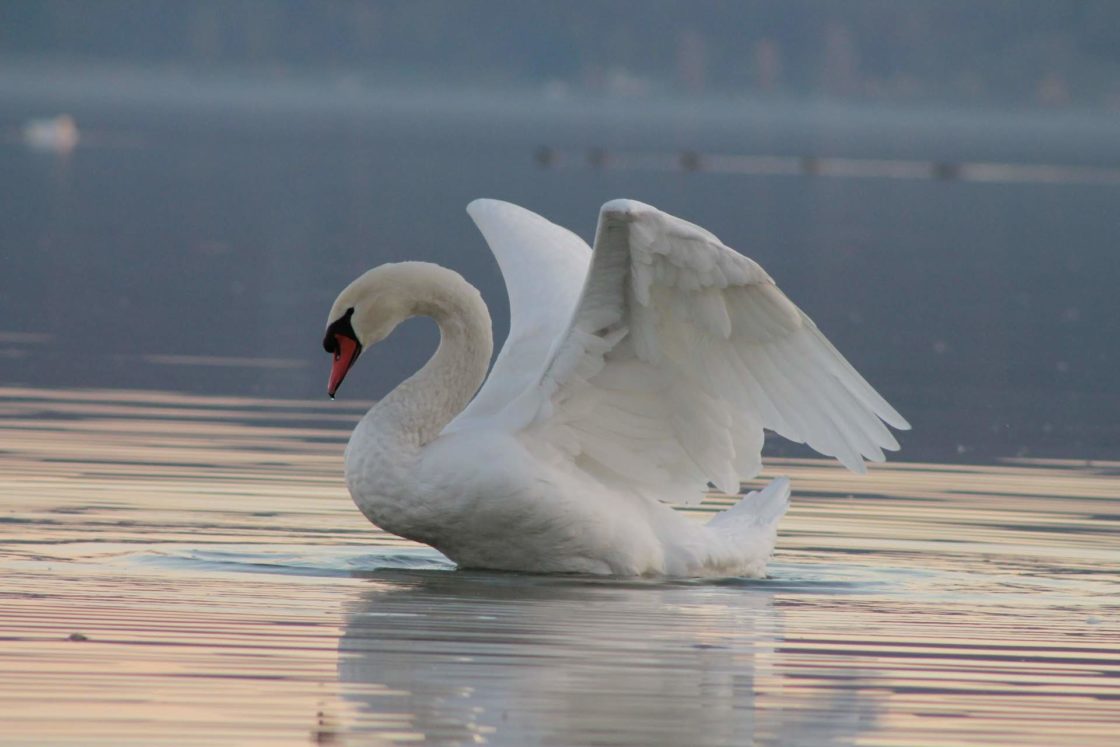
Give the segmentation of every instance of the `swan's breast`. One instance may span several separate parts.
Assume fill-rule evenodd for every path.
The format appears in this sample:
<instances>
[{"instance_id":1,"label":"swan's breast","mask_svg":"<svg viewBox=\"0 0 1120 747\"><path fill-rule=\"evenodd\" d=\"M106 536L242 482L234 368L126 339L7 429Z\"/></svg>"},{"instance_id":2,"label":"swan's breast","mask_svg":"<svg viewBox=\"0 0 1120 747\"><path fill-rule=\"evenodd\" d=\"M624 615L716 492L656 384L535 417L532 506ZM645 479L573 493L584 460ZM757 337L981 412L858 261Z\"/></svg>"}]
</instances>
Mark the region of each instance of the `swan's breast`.
<instances>
[{"instance_id":1,"label":"swan's breast","mask_svg":"<svg viewBox=\"0 0 1120 747\"><path fill-rule=\"evenodd\" d=\"M530 452L516 436L494 431L465 431L444 435L422 448L409 450L375 432L363 435L359 426L346 450L347 481L353 500L366 517L386 531L433 546L464 567L535 571L637 575L664 571L664 551L642 503L603 493L603 486L574 470Z\"/></svg>"}]
</instances>

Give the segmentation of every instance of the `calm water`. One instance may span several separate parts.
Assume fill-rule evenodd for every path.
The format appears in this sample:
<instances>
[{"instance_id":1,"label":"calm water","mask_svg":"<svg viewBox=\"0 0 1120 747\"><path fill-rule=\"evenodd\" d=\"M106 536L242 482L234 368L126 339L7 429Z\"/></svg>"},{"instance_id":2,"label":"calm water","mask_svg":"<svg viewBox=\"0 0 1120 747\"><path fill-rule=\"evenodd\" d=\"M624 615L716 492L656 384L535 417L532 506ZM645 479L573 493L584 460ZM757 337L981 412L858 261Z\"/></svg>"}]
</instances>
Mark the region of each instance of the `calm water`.
<instances>
[{"instance_id":1,"label":"calm water","mask_svg":"<svg viewBox=\"0 0 1120 747\"><path fill-rule=\"evenodd\" d=\"M501 339L507 324L504 291L497 267L463 207L479 195L518 201L590 239L599 206L611 197L632 196L694 220L760 262L916 428L904 437L902 459L983 463L1003 457L1117 458L1120 453L1120 402L1114 382L1120 363L1119 253L1116 249L1120 182L994 181L693 172L668 167L681 151L766 156L1018 163L1120 168L1120 130L1112 113L966 112L714 101L692 106L634 101L571 101L464 93L438 96L331 86L234 85L121 75L108 79L57 76L29 84L0 70L0 382L35 386L136 388L290 398L323 396L325 373L320 341L326 312L341 286L372 265L406 259L436 260L463 273L487 298ZM434 328L417 320L383 343L348 380L346 393L377 398L421 365L434 346ZM31 151L19 142L19 127L28 117L72 111L84 137L69 159ZM558 149L555 168L542 168L534 156L542 145ZM579 155L597 147L607 154L604 168L593 168ZM805 455L775 443L776 454Z\"/></svg>"},{"instance_id":2,"label":"calm water","mask_svg":"<svg viewBox=\"0 0 1120 747\"><path fill-rule=\"evenodd\" d=\"M28 79L0 70L0 745L356 744L879 745L1114 745L1120 722L1120 406L1114 379L1120 364L1120 254L1115 251L1120 186L1113 181L927 179L886 175L932 160L1114 169L1120 162L1120 131L1113 115L863 110L821 105L677 105L373 92L349 87L197 83L129 75ZM899 459L861 479L779 442L768 444L768 475L791 474L795 493L768 581L638 582L455 572L442 556L374 530L351 504L341 480L341 447L368 401L324 402L323 317L340 286L380 261L427 258L454 267L483 290L501 336L507 322L501 277L462 206L478 195L512 199L590 237L598 205L611 197L636 197L697 221L761 262L913 424ZM684 150L738 156L879 159L874 176L691 172L670 166ZM375 399L422 363L435 345L434 329L416 321L364 356L343 393ZM27 149L19 139L24 119L66 111L77 117L83 141L67 159ZM579 155L598 147L609 155L599 168ZM542 145L561 155L546 169L538 163Z\"/></svg>"},{"instance_id":3,"label":"calm water","mask_svg":"<svg viewBox=\"0 0 1120 747\"><path fill-rule=\"evenodd\" d=\"M0 523L0 743L13 745L92 744L443 744L844 745L1113 745L1120 713L1120 526L1119 463L1013 462L985 468L893 463L861 479L814 460L775 460L769 470L792 475L796 491L769 580L683 583L619 581L457 572L439 554L377 532L354 509L339 479L341 446L361 406L142 392L0 388L0 447L4 492Z\"/></svg>"}]
</instances>

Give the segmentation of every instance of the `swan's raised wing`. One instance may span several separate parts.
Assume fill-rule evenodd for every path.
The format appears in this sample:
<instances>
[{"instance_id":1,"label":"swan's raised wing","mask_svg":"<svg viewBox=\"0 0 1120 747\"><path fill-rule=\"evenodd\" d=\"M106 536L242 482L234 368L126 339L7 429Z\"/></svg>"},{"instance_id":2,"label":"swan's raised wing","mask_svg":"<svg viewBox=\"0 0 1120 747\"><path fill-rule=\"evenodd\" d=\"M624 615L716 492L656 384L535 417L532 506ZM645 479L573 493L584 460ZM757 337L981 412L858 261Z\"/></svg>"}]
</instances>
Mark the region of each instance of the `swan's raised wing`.
<instances>
[{"instance_id":1,"label":"swan's raised wing","mask_svg":"<svg viewBox=\"0 0 1120 747\"><path fill-rule=\"evenodd\" d=\"M467 211L481 231L497 261L505 282L510 304L510 332L484 385L469 405L448 427L448 431L465 427L492 417L536 381L554 345L568 326L586 276L592 250L578 236L530 211L510 203L489 199L478 199L468 204Z\"/></svg>"},{"instance_id":2,"label":"swan's raised wing","mask_svg":"<svg viewBox=\"0 0 1120 747\"><path fill-rule=\"evenodd\" d=\"M522 396L536 400L523 433L537 443L561 449L586 471L611 484L622 483L661 500L699 501L708 481L727 492L737 492L740 481L759 472L764 427L837 459L855 472L865 471L864 460L883 461L883 449L898 449L898 443L882 422L904 430L908 424L847 362L804 313L785 296L758 264L729 248L704 229L635 201L617 200L603 205L591 265L574 317L535 385Z\"/></svg>"}]
</instances>

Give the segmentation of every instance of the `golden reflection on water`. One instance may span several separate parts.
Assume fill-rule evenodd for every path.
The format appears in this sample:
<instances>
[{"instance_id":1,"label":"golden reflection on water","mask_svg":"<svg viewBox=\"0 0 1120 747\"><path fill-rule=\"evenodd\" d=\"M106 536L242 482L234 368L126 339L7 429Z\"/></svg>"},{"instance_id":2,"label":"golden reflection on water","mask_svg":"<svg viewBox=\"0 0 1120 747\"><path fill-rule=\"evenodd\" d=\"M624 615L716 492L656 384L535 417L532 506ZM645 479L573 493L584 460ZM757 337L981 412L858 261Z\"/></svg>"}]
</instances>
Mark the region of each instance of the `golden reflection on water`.
<instances>
[{"instance_id":1,"label":"golden reflection on water","mask_svg":"<svg viewBox=\"0 0 1120 747\"><path fill-rule=\"evenodd\" d=\"M341 480L341 445L365 405L112 391L53 391L7 388L0 391L0 738L3 744L385 744L398 742L524 744L1114 744L1120 717L1120 463L1010 462L996 467L889 463L860 478L819 460L771 460L770 470L794 478L794 505L784 523L770 581L689 583L622 582L449 572L436 555L375 530L353 508Z\"/></svg>"}]
</instances>

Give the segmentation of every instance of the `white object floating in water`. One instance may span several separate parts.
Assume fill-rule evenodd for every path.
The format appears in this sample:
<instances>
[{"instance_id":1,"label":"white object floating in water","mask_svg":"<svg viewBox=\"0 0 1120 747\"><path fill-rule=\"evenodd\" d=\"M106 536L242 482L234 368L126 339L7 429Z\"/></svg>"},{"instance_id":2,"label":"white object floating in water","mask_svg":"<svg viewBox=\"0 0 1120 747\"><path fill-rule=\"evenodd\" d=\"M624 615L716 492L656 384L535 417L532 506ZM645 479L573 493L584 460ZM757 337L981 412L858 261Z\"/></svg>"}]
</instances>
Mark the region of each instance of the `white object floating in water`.
<instances>
[{"instance_id":1,"label":"white object floating in water","mask_svg":"<svg viewBox=\"0 0 1120 747\"><path fill-rule=\"evenodd\" d=\"M49 151L62 155L70 153L78 144L80 135L76 122L70 114L64 114L52 118L34 119L27 122L23 128L23 141L28 147L38 150Z\"/></svg>"},{"instance_id":2,"label":"white object floating in water","mask_svg":"<svg viewBox=\"0 0 1120 747\"><path fill-rule=\"evenodd\" d=\"M387 531L432 545L463 567L524 571L636 575L762 575L774 545L777 524L788 506L790 483L782 477L701 525L666 504L699 504L709 483L730 494L760 471L764 428L808 445L859 473L899 445L886 426L907 429L909 425L855 370L758 264L723 244L709 231L636 201L616 200L602 206L593 250L572 233L521 207L494 200L476 200L467 208L495 254L506 282L511 308L510 333L487 378L493 344L490 315L478 291L453 271L423 261L384 265L364 273L340 294L330 312L323 346L335 356L327 391L332 397L358 356L410 316L430 315L442 331L439 349L423 368L375 405L358 425L346 450L346 477L351 494L364 515Z\"/></svg>"}]
</instances>

